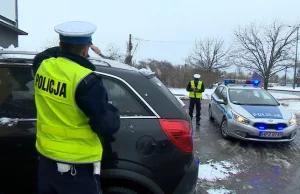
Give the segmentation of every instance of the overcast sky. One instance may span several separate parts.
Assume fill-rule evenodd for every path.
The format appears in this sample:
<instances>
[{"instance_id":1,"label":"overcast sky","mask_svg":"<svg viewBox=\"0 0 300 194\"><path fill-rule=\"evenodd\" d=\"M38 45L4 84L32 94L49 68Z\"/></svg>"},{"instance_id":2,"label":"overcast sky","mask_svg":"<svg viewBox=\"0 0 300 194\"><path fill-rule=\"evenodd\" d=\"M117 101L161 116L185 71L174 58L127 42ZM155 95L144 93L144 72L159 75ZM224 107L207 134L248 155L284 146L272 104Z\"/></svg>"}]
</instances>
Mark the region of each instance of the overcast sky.
<instances>
[{"instance_id":1,"label":"overcast sky","mask_svg":"<svg viewBox=\"0 0 300 194\"><path fill-rule=\"evenodd\" d=\"M239 25L245 25L252 21L263 22L269 22L274 19L278 19L288 24L293 24L300 19L300 0L203 0L105 0L50 0L19 0L19 27L23 30L29 33L29 36L20 36L20 46L34 50L42 48L45 41L54 39L57 35L54 31L54 26L60 23L72 20L85 20L96 24L98 28L93 37L93 42L103 51L110 42L116 45L124 52L126 51L126 42L130 33L136 38L158 41L185 41L186 44L153 42L149 42L141 41L137 49L133 59L138 60L149 58L153 58L161 60L165 59L175 63L184 63L184 60L192 48L194 40L206 37L221 37L225 39L226 44L230 44L232 40L233 30ZM134 41L134 46L139 41Z\"/></svg>"}]
</instances>

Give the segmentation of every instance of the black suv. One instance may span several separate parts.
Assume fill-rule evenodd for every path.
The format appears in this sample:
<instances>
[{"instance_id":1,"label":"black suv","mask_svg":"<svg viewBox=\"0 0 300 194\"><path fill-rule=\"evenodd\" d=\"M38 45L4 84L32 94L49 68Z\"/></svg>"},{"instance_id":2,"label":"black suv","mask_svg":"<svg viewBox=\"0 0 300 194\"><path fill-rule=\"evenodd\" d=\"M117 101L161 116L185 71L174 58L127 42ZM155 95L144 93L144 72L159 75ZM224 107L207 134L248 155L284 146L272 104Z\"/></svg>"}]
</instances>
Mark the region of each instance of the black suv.
<instances>
[{"instance_id":1,"label":"black suv","mask_svg":"<svg viewBox=\"0 0 300 194\"><path fill-rule=\"evenodd\" d=\"M119 193L128 194L194 194L198 175L198 164L193 152L193 142L192 127L188 116L182 105L169 90L154 74L139 70L118 62L101 58L89 59L97 67L96 71L101 75L109 96L109 101L119 109L121 114L121 129L110 139L105 138L103 145L104 149L101 174L102 186L105 194ZM2 50L0 54L0 172L1 179L0 186L0 194L26 194L36 193L36 183L38 158L35 146L36 124L36 110L34 101L32 59L36 53Z\"/></svg>"}]
</instances>

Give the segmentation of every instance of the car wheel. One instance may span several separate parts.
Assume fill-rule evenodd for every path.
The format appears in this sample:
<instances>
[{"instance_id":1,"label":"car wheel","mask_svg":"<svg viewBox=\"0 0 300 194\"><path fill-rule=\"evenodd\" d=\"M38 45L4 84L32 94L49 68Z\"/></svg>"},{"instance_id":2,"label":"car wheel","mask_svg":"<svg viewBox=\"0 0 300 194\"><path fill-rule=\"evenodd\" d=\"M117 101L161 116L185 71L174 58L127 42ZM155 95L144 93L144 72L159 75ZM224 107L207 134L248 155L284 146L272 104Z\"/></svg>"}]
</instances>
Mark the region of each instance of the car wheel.
<instances>
[{"instance_id":1,"label":"car wheel","mask_svg":"<svg viewBox=\"0 0 300 194\"><path fill-rule=\"evenodd\" d=\"M228 126L227 119L225 118L223 118L222 122L220 127L221 133L224 139L229 139L228 130Z\"/></svg>"},{"instance_id":2,"label":"car wheel","mask_svg":"<svg viewBox=\"0 0 300 194\"><path fill-rule=\"evenodd\" d=\"M209 117L210 121L214 121L214 119L212 115L212 111L210 106L209 105L208 114L209 112Z\"/></svg>"},{"instance_id":3,"label":"car wheel","mask_svg":"<svg viewBox=\"0 0 300 194\"><path fill-rule=\"evenodd\" d=\"M139 193L138 193L130 189L123 187L116 187L112 186L112 187L107 188L103 194L141 194Z\"/></svg>"}]
</instances>

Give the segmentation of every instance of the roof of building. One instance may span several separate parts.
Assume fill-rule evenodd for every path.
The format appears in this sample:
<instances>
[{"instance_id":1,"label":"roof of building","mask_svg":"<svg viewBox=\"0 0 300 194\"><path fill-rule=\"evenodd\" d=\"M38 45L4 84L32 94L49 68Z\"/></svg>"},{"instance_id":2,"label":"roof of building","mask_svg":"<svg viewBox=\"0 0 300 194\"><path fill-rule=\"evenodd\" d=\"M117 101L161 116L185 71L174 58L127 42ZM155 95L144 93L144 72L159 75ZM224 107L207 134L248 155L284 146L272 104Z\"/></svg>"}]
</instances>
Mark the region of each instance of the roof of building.
<instances>
[{"instance_id":1,"label":"roof of building","mask_svg":"<svg viewBox=\"0 0 300 194\"><path fill-rule=\"evenodd\" d=\"M28 33L19 29L14 26L8 24L3 21L0 20L0 26L3 26L12 31L18 35L28 35Z\"/></svg>"}]
</instances>

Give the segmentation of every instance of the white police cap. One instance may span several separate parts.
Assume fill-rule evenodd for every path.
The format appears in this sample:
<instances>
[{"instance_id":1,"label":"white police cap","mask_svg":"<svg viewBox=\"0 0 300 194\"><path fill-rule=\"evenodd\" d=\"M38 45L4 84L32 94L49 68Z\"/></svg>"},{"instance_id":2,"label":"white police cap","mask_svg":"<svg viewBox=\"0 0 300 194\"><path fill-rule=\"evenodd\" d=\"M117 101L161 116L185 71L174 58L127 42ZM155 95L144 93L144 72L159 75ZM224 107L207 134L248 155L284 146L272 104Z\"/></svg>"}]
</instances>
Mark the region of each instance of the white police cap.
<instances>
[{"instance_id":1,"label":"white police cap","mask_svg":"<svg viewBox=\"0 0 300 194\"><path fill-rule=\"evenodd\" d=\"M194 78L199 79L201 77L200 74L194 74Z\"/></svg>"},{"instance_id":2,"label":"white police cap","mask_svg":"<svg viewBox=\"0 0 300 194\"><path fill-rule=\"evenodd\" d=\"M83 21L69 21L55 26L54 30L60 35L60 41L68 43L79 44L86 44L91 42L92 40L91 35L95 32L97 28L96 25L93 24L89 22Z\"/></svg>"}]
</instances>

